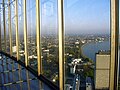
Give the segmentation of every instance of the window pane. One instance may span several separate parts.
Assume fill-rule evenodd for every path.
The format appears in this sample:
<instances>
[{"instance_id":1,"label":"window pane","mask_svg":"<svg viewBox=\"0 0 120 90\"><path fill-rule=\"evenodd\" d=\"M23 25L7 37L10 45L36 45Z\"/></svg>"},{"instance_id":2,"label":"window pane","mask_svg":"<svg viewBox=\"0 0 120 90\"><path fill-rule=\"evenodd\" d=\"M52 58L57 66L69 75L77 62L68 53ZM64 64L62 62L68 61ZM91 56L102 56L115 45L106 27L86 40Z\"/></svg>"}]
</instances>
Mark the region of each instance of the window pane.
<instances>
[{"instance_id":1,"label":"window pane","mask_svg":"<svg viewBox=\"0 0 120 90\"><path fill-rule=\"evenodd\" d=\"M65 58L65 88L71 88L76 89L74 88L84 89L91 88L91 90L95 87L95 89L104 89L102 88L108 89L109 87L109 77L110 67L109 69L110 63L110 0L67 0L63 3L65 3L64 9L65 13Z\"/></svg>"},{"instance_id":2,"label":"window pane","mask_svg":"<svg viewBox=\"0 0 120 90\"><path fill-rule=\"evenodd\" d=\"M25 55L24 52L25 54L24 43L24 25L23 21L24 23L23 18L24 20L23 13L23 0L18 0L18 24L19 38L19 56L21 61L25 62Z\"/></svg>"},{"instance_id":3,"label":"window pane","mask_svg":"<svg viewBox=\"0 0 120 90\"><path fill-rule=\"evenodd\" d=\"M37 69L37 56L36 41L36 1L34 0L27 0L27 38L28 42L27 40L28 52L28 58L29 64L32 68Z\"/></svg>"},{"instance_id":4,"label":"window pane","mask_svg":"<svg viewBox=\"0 0 120 90\"><path fill-rule=\"evenodd\" d=\"M6 24L6 39L7 47L6 45L7 50L6 48L6 53L10 53L10 48L9 35L9 28L8 24L9 26L8 22L9 24L8 15L8 6L6 6L5 10L6 8L5 12ZM7 1L9 0L5 0L5 3L9 3Z\"/></svg>"},{"instance_id":5,"label":"window pane","mask_svg":"<svg viewBox=\"0 0 120 90\"><path fill-rule=\"evenodd\" d=\"M3 14L3 9L1 4L1 9L2 7L1 12L1 42L2 46L1 44L2 50L3 52L5 48L4 41L4 27Z\"/></svg>"},{"instance_id":6,"label":"window pane","mask_svg":"<svg viewBox=\"0 0 120 90\"><path fill-rule=\"evenodd\" d=\"M16 28L15 21L15 2L14 2L12 3L11 4L11 21L12 35L12 48L13 56L16 57L16 48L17 50L16 45L16 31L15 26Z\"/></svg>"},{"instance_id":7,"label":"window pane","mask_svg":"<svg viewBox=\"0 0 120 90\"><path fill-rule=\"evenodd\" d=\"M57 0L41 0L41 16L42 14L41 19L41 43L42 47L41 48L42 58L41 56L42 60L42 65L43 75L50 80L56 84L58 84L58 36L57 21Z\"/></svg>"}]
</instances>

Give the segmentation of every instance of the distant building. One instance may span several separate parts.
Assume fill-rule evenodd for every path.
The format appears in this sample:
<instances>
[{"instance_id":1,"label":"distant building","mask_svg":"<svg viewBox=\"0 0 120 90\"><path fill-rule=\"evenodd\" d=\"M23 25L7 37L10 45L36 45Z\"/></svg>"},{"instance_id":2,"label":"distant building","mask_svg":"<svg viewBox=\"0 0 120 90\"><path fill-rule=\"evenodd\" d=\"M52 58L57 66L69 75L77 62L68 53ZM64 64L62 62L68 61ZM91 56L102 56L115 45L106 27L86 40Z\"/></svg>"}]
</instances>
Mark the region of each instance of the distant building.
<instances>
[{"instance_id":1,"label":"distant building","mask_svg":"<svg viewBox=\"0 0 120 90\"><path fill-rule=\"evenodd\" d=\"M70 72L71 74L75 74L74 67L73 65L69 65L70 67Z\"/></svg>"},{"instance_id":2,"label":"distant building","mask_svg":"<svg viewBox=\"0 0 120 90\"><path fill-rule=\"evenodd\" d=\"M73 87L69 84L65 84L65 90L72 90Z\"/></svg>"},{"instance_id":3,"label":"distant building","mask_svg":"<svg viewBox=\"0 0 120 90\"><path fill-rule=\"evenodd\" d=\"M17 50L17 46L13 46L12 49L14 54Z\"/></svg>"},{"instance_id":4,"label":"distant building","mask_svg":"<svg viewBox=\"0 0 120 90\"><path fill-rule=\"evenodd\" d=\"M65 90L73 90L74 77L74 75L69 76L71 77L66 77L65 86Z\"/></svg>"},{"instance_id":5,"label":"distant building","mask_svg":"<svg viewBox=\"0 0 120 90\"><path fill-rule=\"evenodd\" d=\"M76 66L82 62L82 61L81 57L80 59L75 59L71 61L73 62L69 63L68 62L68 66L70 67L70 72L71 74L75 74L76 70Z\"/></svg>"},{"instance_id":6,"label":"distant building","mask_svg":"<svg viewBox=\"0 0 120 90\"><path fill-rule=\"evenodd\" d=\"M110 74L109 76L110 68L110 52L108 51L98 51L100 52L96 53L96 64L95 73L95 77L94 82L95 80L95 89L98 90L109 90L109 78Z\"/></svg>"},{"instance_id":7,"label":"distant building","mask_svg":"<svg viewBox=\"0 0 120 90\"><path fill-rule=\"evenodd\" d=\"M78 40L74 43L77 45L79 45L80 44Z\"/></svg>"},{"instance_id":8,"label":"distant building","mask_svg":"<svg viewBox=\"0 0 120 90\"><path fill-rule=\"evenodd\" d=\"M93 85L91 77L86 77L86 90L93 90Z\"/></svg>"}]
</instances>

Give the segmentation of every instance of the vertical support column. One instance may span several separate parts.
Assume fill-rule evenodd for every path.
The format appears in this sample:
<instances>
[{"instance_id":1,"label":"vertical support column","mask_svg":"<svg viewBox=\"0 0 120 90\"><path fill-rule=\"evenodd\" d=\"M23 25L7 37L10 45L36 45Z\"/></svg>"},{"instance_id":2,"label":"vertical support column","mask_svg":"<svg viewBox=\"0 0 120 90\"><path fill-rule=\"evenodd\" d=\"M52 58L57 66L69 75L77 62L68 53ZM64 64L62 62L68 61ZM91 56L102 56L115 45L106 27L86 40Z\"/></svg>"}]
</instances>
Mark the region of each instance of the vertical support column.
<instances>
[{"instance_id":1,"label":"vertical support column","mask_svg":"<svg viewBox=\"0 0 120 90\"><path fill-rule=\"evenodd\" d=\"M18 0L15 0L15 17L16 23L15 21L16 25L15 23L16 27L16 45L17 49L16 47L17 55L17 60L19 60L19 41L18 28Z\"/></svg>"},{"instance_id":2,"label":"vertical support column","mask_svg":"<svg viewBox=\"0 0 120 90\"><path fill-rule=\"evenodd\" d=\"M110 20L111 24L111 56L110 71L110 90L117 90L117 81L118 77L117 79L118 65L118 45L119 39L118 41L119 37L119 0L111 0L111 22Z\"/></svg>"},{"instance_id":3,"label":"vertical support column","mask_svg":"<svg viewBox=\"0 0 120 90\"><path fill-rule=\"evenodd\" d=\"M18 65L18 69L20 69L18 71L19 81L23 80L22 79L21 70L22 72L21 67L22 69L21 65ZM22 90L22 86L23 87L21 82L20 85L20 90Z\"/></svg>"},{"instance_id":4,"label":"vertical support column","mask_svg":"<svg viewBox=\"0 0 120 90\"><path fill-rule=\"evenodd\" d=\"M2 46L1 43L2 45L1 40L1 35L2 37L1 30L1 11L0 13L0 51L2 51L2 47L1 46ZM0 5L0 7L1 7L1 6Z\"/></svg>"},{"instance_id":5,"label":"vertical support column","mask_svg":"<svg viewBox=\"0 0 120 90\"><path fill-rule=\"evenodd\" d=\"M25 52L25 65L28 66L28 57L27 44L27 21L26 8L26 0L23 0L23 5L24 5L23 9L24 17L24 40Z\"/></svg>"},{"instance_id":6,"label":"vertical support column","mask_svg":"<svg viewBox=\"0 0 120 90\"><path fill-rule=\"evenodd\" d=\"M36 36L37 42L37 54L38 60L37 58L38 66L38 74L39 76L42 72L42 65L41 52L41 46L40 41L41 43L40 39L40 35L41 37L40 32L40 0L36 0L36 30L37 38Z\"/></svg>"},{"instance_id":7,"label":"vertical support column","mask_svg":"<svg viewBox=\"0 0 120 90\"><path fill-rule=\"evenodd\" d=\"M64 18L63 11L63 0L58 0L58 22L59 36L59 84L60 90L64 90L64 20L63 16Z\"/></svg>"},{"instance_id":8,"label":"vertical support column","mask_svg":"<svg viewBox=\"0 0 120 90\"><path fill-rule=\"evenodd\" d=\"M9 2L8 7L8 18L9 22L8 20L9 28L9 34L10 46L10 54L12 57L12 36L11 23L11 9L10 4L10 0L8 0L8 4Z\"/></svg>"},{"instance_id":9,"label":"vertical support column","mask_svg":"<svg viewBox=\"0 0 120 90\"><path fill-rule=\"evenodd\" d=\"M29 74L28 70L26 70L27 84L28 90L31 90L30 85Z\"/></svg>"},{"instance_id":10,"label":"vertical support column","mask_svg":"<svg viewBox=\"0 0 120 90\"><path fill-rule=\"evenodd\" d=\"M6 26L5 13L5 5L4 0L3 1L3 23L4 27L3 25L4 29L4 48L5 46L4 50L6 53Z\"/></svg>"}]
</instances>

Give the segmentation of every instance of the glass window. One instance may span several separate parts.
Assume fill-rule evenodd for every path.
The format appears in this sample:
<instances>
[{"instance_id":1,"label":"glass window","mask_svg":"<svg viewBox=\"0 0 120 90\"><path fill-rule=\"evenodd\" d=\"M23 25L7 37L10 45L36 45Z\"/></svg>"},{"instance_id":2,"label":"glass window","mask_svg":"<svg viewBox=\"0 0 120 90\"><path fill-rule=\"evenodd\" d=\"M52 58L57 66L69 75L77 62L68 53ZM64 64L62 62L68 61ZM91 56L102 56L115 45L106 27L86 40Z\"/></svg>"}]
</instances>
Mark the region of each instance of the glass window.
<instances>
[{"instance_id":1,"label":"glass window","mask_svg":"<svg viewBox=\"0 0 120 90\"><path fill-rule=\"evenodd\" d=\"M10 53L10 48L9 35L9 26L8 22L9 24L8 15L8 6L6 6L5 10L6 8L5 13L6 25L6 42L7 44L6 49L6 53ZM8 0L5 0L6 5L8 2Z\"/></svg>"},{"instance_id":2,"label":"glass window","mask_svg":"<svg viewBox=\"0 0 120 90\"><path fill-rule=\"evenodd\" d=\"M1 9L1 44L2 50L3 52L5 48L4 41L4 27L3 14L3 9ZM2 8L2 5L1 6Z\"/></svg>"},{"instance_id":3,"label":"glass window","mask_svg":"<svg viewBox=\"0 0 120 90\"><path fill-rule=\"evenodd\" d=\"M119 49L118 47L119 51L118 49L119 54L118 63L119 63L118 66L118 90L120 89L120 28L119 30L119 46L118 44ZM119 1L119 17L120 17L120 0ZM120 22L120 18L119 18L119 22ZM120 23L119 24L120 27Z\"/></svg>"},{"instance_id":4,"label":"glass window","mask_svg":"<svg viewBox=\"0 0 120 90\"><path fill-rule=\"evenodd\" d=\"M24 43L24 25L23 21L24 23L23 18L24 20L23 13L23 0L18 0L18 24L19 38L19 56L20 58L19 59L24 62L25 62L25 55L24 52L25 54Z\"/></svg>"},{"instance_id":5,"label":"glass window","mask_svg":"<svg viewBox=\"0 0 120 90\"><path fill-rule=\"evenodd\" d=\"M42 57L41 55L42 61L42 71L44 76L56 84L58 84L58 55L59 57L58 52L58 33L57 18L57 0L41 0L41 51Z\"/></svg>"},{"instance_id":6,"label":"glass window","mask_svg":"<svg viewBox=\"0 0 120 90\"><path fill-rule=\"evenodd\" d=\"M64 19L65 17L65 88L73 88L73 89L77 88L77 86L81 89L90 87L91 89L94 88L93 84L95 85L95 89L103 89L103 88L107 89L109 88L109 84L110 60L110 0L67 0L63 3L65 3L64 8L65 14Z\"/></svg>"},{"instance_id":7,"label":"glass window","mask_svg":"<svg viewBox=\"0 0 120 90\"><path fill-rule=\"evenodd\" d=\"M12 52L14 57L16 57L17 50L16 43L16 28L15 21L16 23L15 18L15 2L12 2L10 6L11 6L11 22L12 36Z\"/></svg>"},{"instance_id":8,"label":"glass window","mask_svg":"<svg viewBox=\"0 0 120 90\"><path fill-rule=\"evenodd\" d=\"M28 60L29 64L33 69L37 69L37 56L36 41L36 1L34 0L27 0L27 44L28 50L27 48L28 52Z\"/></svg>"}]
</instances>

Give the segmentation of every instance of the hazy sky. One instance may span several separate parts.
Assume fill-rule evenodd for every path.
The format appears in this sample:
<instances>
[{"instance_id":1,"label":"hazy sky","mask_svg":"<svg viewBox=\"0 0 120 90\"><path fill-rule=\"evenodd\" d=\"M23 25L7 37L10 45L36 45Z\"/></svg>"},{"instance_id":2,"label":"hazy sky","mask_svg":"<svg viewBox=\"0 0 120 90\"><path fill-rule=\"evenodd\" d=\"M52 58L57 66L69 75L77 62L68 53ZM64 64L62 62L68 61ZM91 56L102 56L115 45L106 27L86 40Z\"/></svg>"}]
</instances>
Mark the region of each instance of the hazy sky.
<instances>
[{"instance_id":1,"label":"hazy sky","mask_svg":"<svg viewBox=\"0 0 120 90\"><path fill-rule=\"evenodd\" d=\"M64 0L68 2L65 2L65 22L66 32L72 32L74 31L76 33L109 33L110 29L109 31L110 25L110 0Z\"/></svg>"},{"instance_id":2,"label":"hazy sky","mask_svg":"<svg viewBox=\"0 0 120 90\"><path fill-rule=\"evenodd\" d=\"M89 34L90 33L109 33L110 29L110 0L64 0L64 9L65 31L67 33L73 33L78 34L85 33ZM57 0L46 0L48 2L46 2L42 4L43 20L43 28L46 28L46 31L44 30L47 34L48 28L51 32L53 31L52 29L56 30L57 28Z\"/></svg>"},{"instance_id":3,"label":"hazy sky","mask_svg":"<svg viewBox=\"0 0 120 90\"><path fill-rule=\"evenodd\" d=\"M84 32L84 34L101 33L109 33L110 31L110 0L64 0L64 11L65 29L65 33L83 34ZM41 0L41 20L42 21L41 25L42 33L50 34L54 33L58 33L58 26L57 19L58 21L57 8L57 0ZM28 23L28 33L32 33L36 32L35 31L36 23L36 11L35 13L36 8L35 4L35 0L27 0L27 13L28 19L27 17ZM19 22L19 24L22 28L23 26L23 21ZM12 13L12 17L14 17L14 9L12 9L13 15ZM19 13L21 9L20 7L22 7L19 4ZM14 19L11 20L14 22ZM30 32L29 31L29 30L33 30ZM29 28L31 27L32 29ZM19 19L20 21L20 18ZM22 30L21 31L22 33Z\"/></svg>"}]
</instances>

